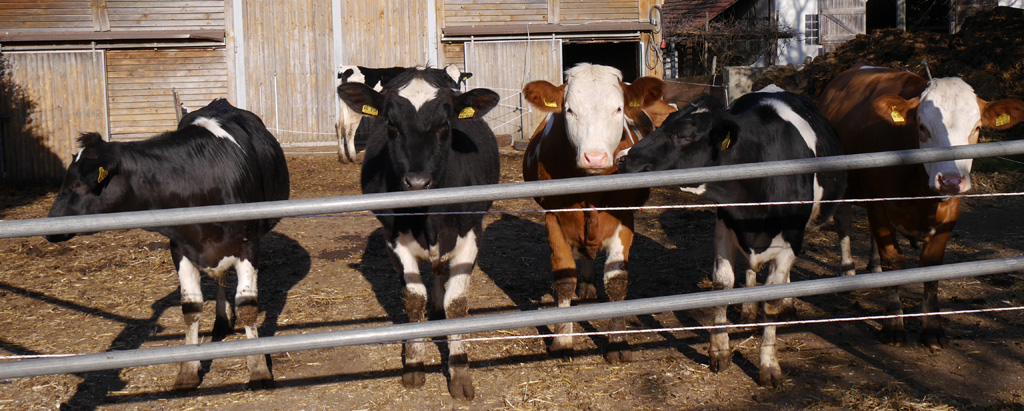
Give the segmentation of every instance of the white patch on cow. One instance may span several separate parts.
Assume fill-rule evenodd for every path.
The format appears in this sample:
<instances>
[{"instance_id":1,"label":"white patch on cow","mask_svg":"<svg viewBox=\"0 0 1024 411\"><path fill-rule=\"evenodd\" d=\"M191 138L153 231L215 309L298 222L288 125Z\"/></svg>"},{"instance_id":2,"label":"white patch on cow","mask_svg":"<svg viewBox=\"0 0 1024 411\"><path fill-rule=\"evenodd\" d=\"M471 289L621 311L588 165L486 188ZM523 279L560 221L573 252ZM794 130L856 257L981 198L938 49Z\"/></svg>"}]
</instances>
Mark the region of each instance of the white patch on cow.
<instances>
[{"instance_id":1,"label":"white patch on cow","mask_svg":"<svg viewBox=\"0 0 1024 411\"><path fill-rule=\"evenodd\" d=\"M344 79L348 82L365 83L366 80L364 75L358 67L359 66L348 66L342 65L339 71L343 73L349 69L353 70L353 74L346 79Z\"/></svg>"},{"instance_id":2,"label":"white patch on cow","mask_svg":"<svg viewBox=\"0 0 1024 411\"><path fill-rule=\"evenodd\" d=\"M980 123L981 113L974 90L960 78L935 78L922 93L917 111L918 122L928 130L931 136L920 144L921 148L936 148L967 145L974 130ZM970 174L973 159L961 159L961 160L927 163L924 166L929 176L931 189L940 190L940 178L960 178L959 192L965 192L971 189Z\"/></svg>"},{"instance_id":3,"label":"white patch on cow","mask_svg":"<svg viewBox=\"0 0 1024 411\"><path fill-rule=\"evenodd\" d=\"M398 95L408 100L417 111L427 102L433 100L437 96L438 89L432 86L424 80L419 78L415 78L399 90Z\"/></svg>"},{"instance_id":4,"label":"white patch on cow","mask_svg":"<svg viewBox=\"0 0 1024 411\"><path fill-rule=\"evenodd\" d=\"M770 84L759 90L756 92L761 93L774 93L785 92L785 90L781 88L774 84Z\"/></svg>"},{"instance_id":5,"label":"white patch on cow","mask_svg":"<svg viewBox=\"0 0 1024 411\"><path fill-rule=\"evenodd\" d=\"M808 121L792 110L790 106L779 100L773 99L766 99L763 104L771 107L775 110L779 117L793 125L798 131L810 150L816 155L816 134Z\"/></svg>"},{"instance_id":6,"label":"white patch on cow","mask_svg":"<svg viewBox=\"0 0 1024 411\"><path fill-rule=\"evenodd\" d=\"M191 124L205 128L217 137L227 139L229 140L241 148L240 144L225 130L221 127L219 122L215 119L203 117L199 117Z\"/></svg>"},{"instance_id":7,"label":"white patch on cow","mask_svg":"<svg viewBox=\"0 0 1024 411\"><path fill-rule=\"evenodd\" d=\"M429 251L421 247L414 237L409 233L400 233L394 244L388 242L388 245L398 259L402 267L407 290L416 295L427 297L427 290L422 281L419 270L418 261L430 259L430 255Z\"/></svg>"},{"instance_id":8,"label":"white patch on cow","mask_svg":"<svg viewBox=\"0 0 1024 411\"><path fill-rule=\"evenodd\" d=\"M566 71L565 103L566 115L566 133L570 141L576 149L576 159L577 167L591 174L600 174L613 165L615 151L622 137L624 120L624 92L620 84L622 76L619 70L611 67L581 63Z\"/></svg>"},{"instance_id":9,"label":"white patch on cow","mask_svg":"<svg viewBox=\"0 0 1024 411\"><path fill-rule=\"evenodd\" d=\"M707 188L706 184L702 184L696 187L680 187L680 191L691 193L697 195L702 195L706 192Z\"/></svg>"},{"instance_id":10,"label":"white patch on cow","mask_svg":"<svg viewBox=\"0 0 1024 411\"><path fill-rule=\"evenodd\" d=\"M255 300L258 294L257 281L257 270L248 259L238 260L236 258L234 265L237 277L237 283L235 301L238 301L242 298L251 298Z\"/></svg>"},{"instance_id":11,"label":"white patch on cow","mask_svg":"<svg viewBox=\"0 0 1024 411\"><path fill-rule=\"evenodd\" d=\"M764 263L774 261L778 263L778 260L787 258L793 254L791 245L782 238L781 232L773 238L768 248L762 252L757 253L753 252L747 256L748 262L748 266L759 272ZM741 250L746 254L749 250Z\"/></svg>"},{"instance_id":12,"label":"white patch on cow","mask_svg":"<svg viewBox=\"0 0 1024 411\"><path fill-rule=\"evenodd\" d=\"M813 181L813 198L814 202L812 208L811 214L808 223L816 221L820 213L820 202L824 195L824 188L819 182L817 174L815 174Z\"/></svg>"},{"instance_id":13,"label":"white patch on cow","mask_svg":"<svg viewBox=\"0 0 1024 411\"><path fill-rule=\"evenodd\" d=\"M76 154L73 162L76 162L80 160L81 158L82 153L84 152L84 148L79 148Z\"/></svg>"},{"instance_id":14,"label":"white patch on cow","mask_svg":"<svg viewBox=\"0 0 1024 411\"><path fill-rule=\"evenodd\" d=\"M459 80L462 73L461 72L457 65L453 64L449 64L449 65L445 67L445 71L453 80L457 85L459 82Z\"/></svg>"},{"instance_id":15,"label":"white patch on cow","mask_svg":"<svg viewBox=\"0 0 1024 411\"><path fill-rule=\"evenodd\" d=\"M606 282L610 279L627 275L629 275L625 269L625 248L619 236L624 227L622 224L619 224L611 236L604 240L602 245L606 250L607 255L605 265L604 277Z\"/></svg>"},{"instance_id":16,"label":"white patch on cow","mask_svg":"<svg viewBox=\"0 0 1024 411\"><path fill-rule=\"evenodd\" d=\"M202 303L203 299L202 291L200 285L200 270L188 258L182 257L178 269L178 273L180 285L181 301L183 304L188 303Z\"/></svg>"},{"instance_id":17,"label":"white patch on cow","mask_svg":"<svg viewBox=\"0 0 1024 411\"><path fill-rule=\"evenodd\" d=\"M476 262L478 251L475 232L470 231L463 237L459 237L453 250L443 258L448 260L450 270L448 283L444 299L444 307L447 308L453 300L461 297L465 297L468 293L470 275Z\"/></svg>"}]
</instances>

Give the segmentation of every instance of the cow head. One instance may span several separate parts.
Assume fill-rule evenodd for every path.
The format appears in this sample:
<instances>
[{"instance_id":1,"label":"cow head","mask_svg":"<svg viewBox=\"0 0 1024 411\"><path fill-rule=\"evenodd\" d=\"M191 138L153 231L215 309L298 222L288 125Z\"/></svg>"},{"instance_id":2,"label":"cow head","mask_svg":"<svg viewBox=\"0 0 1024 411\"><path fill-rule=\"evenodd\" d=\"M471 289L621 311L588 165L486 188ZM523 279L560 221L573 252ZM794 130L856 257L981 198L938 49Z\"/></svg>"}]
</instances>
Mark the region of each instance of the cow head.
<instances>
[{"instance_id":1,"label":"cow head","mask_svg":"<svg viewBox=\"0 0 1024 411\"><path fill-rule=\"evenodd\" d=\"M344 84L338 87L338 95L351 109L377 119L386 130L388 154L405 190L413 190L433 188L443 175L448 154L453 148L452 144L453 122L479 119L497 105L499 98L498 94L488 89L475 89L461 94L453 88L454 80L443 70L433 69L408 70L394 79L380 93L360 83Z\"/></svg>"},{"instance_id":2,"label":"cow head","mask_svg":"<svg viewBox=\"0 0 1024 411\"><path fill-rule=\"evenodd\" d=\"M116 150L97 133L85 133L78 138L81 148L67 169L66 175L57 197L52 205L48 217L54 217L102 213L120 211L117 206L124 192L124 185L120 178ZM47 241L58 242L72 238L76 234L46 235Z\"/></svg>"},{"instance_id":3,"label":"cow head","mask_svg":"<svg viewBox=\"0 0 1024 411\"><path fill-rule=\"evenodd\" d=\"M582 63L566 71L566 82L557 87L546 81L535 81L527 84L523 90L524 98L540 110L564 114L566 122L566 135L576 150L576 167L590 174L601 174L614 165L613 157L623 135L623 130L627 120L634 121L645 115L642 110L659 102L663 92L664 84L661 80L651 77L642 77L632 84L623 83L621 72L612 67Z\"/></svg>"},{"instance_id":4,"label":"cow head","mask_svg":"<svg viewBox=\"0 0 1024 411\"><path fill-rule=\"evenodd\" d=\"M628 154L617 157L616 164L620 172L638 172L701 167L717 164L721 153L735 145L739 133L737 124L729 119L729 115L721 101L709 95L703 95L693 103L671 114L659 128L629 149Z\"/></svg>"},{"instance_id":5,"label":"cow head","mask_svg":"<svg viewBox=\"0 0 1024 411\"><path fill-rule=\"evenodd\" d=\"M958 146L977 143L982 127L1003 130L1013 127L1024 118L1024 103L1018 100L1007 99L989 103L977 97L971 87L959 78L938 78L932 80L920 96L908 100L898 95L888 95L877 98L873 103L875 112L890 124L906 127L916 127L921 148ZM929 179L929 187L942 194L955 194L965 192L971 189L970 174L973 159L958 160L923 164Z\"/></svg>"}]
</instances>

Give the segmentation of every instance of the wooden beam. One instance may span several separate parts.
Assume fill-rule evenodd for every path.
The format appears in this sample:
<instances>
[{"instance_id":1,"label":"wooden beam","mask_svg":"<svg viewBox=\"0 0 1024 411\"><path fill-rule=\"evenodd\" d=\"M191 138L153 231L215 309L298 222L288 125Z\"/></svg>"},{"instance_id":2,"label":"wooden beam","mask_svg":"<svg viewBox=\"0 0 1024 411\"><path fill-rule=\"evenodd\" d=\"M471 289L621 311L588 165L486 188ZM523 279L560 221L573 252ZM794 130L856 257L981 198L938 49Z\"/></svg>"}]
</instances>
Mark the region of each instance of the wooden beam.
<instances>
[{"instance_id":1,"label":"wooden beam","mask_svg":"<svg viewBox=\"0 0 1024 411\"><path fill-rule=\"evenodd\" d=\"M633 32L640 31L649 32L653 30L654 26L646 22L600 22L595 23L572 25L550 24L539 24L467 25L449 26L442 29L445 37L500 35L539 34L566 33L597 32Z\"/></svg>"},{"instance_id":2,"label":"wooden beam","mask_svg":"<svg viewBox=\"0 0 1024 411\"><path fill-rule=\"evenodd\" d=\"M105 0L90 0L92 11L92 17L95 30L101 32L106 32L111 31L108 13Z\"/></svg>"},{"instance_id":3,"label":"wooden beam","mask_svg":"<svg viewBox=\"0 0 1024 411\"><path fill-rule=\"evenodd\" d=\"M0 43L17 42L77 42L100 41L133 40L168 40L191 39L215 41L225 41L225 30L213 29L215 30L162 30L140 31L107 31L103 32L85 31L37 32L18 32L14 31L0 32Z\"/></svg>"}]
</instances>

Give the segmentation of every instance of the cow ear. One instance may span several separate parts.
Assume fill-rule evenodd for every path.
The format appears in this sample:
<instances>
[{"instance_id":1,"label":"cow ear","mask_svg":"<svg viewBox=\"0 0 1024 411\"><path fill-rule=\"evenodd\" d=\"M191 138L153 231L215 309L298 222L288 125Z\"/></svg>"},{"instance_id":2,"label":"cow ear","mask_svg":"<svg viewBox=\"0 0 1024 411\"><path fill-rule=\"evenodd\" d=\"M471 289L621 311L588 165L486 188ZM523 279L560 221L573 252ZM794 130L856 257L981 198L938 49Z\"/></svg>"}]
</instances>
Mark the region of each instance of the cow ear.
<instances>
[{"instance_id":1,"label":"cow ear","mask_svg":"<svg viewBox=\"0 0 1024 411\"><path fill-rule=\"evenodd\" d=\"M981 115L982 125L985 127L1000 130L1006 130L1012 128L1024 119L1024 102L1014 99L1004 99L989 103L979 98L978 101L982 111Z\"/></svg>"},{"instance_id":2,"label":"cow ear","mask_svg":"<svg viewBox=\"0 0 1024 411\"><path fill-rule=\"evenodd\" d=\"M920 101L919 97L907 100L897 95L885 95L876 99L873 104L873 108L877 114L890 123L896 125L906 125L912 113L917 107Z\"/></svg>"},{"instance_id":3,"label":"cow ear","mask_svg":"<svg viewBox=\"0 0 1024 411\"><path fill-rule=\"evenodd\" d=\"M660 79L653 77L646 76L638 79L625 87L624 97L627 108L645 108L654 104L663 97L664 89L664 82Z\"/></svg>"},{"instance_id":4,"label":"cow ear","mask_svg":"<svg viewBox=\"0 0 1024 411\"><path fill-rule=\"evenodd\" d=\"M361 83L353 83L341 84L337 89L338 97L355 112L371 116L377 116L383 108L383 96L376 91Z\"/></svg>"},{"instance_id":5,"label":"cow ear","mask_svg":"<svg viewBox=\"0 0 1024 411\"><path fill-rule=\"evenodd\" d=\"M735 146L739 132L739 127L737 123L726 118L717 120L709 132L709 142L713 151L713 157L717 158L717 153L725 151Z\"/></svg>"},{"instance_id":6,"label":"cow ear","mask_svg":"<svg viewBox=\"0 0 1024 411\"><path fill-rule=\"evenodd\" d=\"M478 88L459 95L455 99L453 109L459 119L481 118L498 104L500 97L497 93L491 90L483 88Z\"/></svg>"},{"instance_id":7,"label":"cow ear","mask_svg":"<svg viewBox=\"0 0 1024 411\"><path fill-rule=\"evenodd\" d=\"M563 111L564 101L564 90L565 84L557 87L547 81L541 80L528 83L523 89L523 95L526 100L535 107L542 111L559 113Z\"/></svg>"}]
</instances>

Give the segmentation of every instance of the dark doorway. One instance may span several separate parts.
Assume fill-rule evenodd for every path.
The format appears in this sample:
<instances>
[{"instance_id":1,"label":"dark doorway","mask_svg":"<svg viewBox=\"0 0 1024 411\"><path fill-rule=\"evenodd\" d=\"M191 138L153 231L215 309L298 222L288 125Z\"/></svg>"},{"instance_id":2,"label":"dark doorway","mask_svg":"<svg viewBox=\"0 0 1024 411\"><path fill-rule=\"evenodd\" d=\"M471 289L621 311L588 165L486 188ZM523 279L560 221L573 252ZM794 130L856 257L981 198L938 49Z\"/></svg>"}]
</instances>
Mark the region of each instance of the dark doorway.
<instances>
[{"instance_id":1,"label":"dark doorway","mask_svg":"<svg viewBox=\"0 0 1024 411\"><path fill-rule=\"evenodd\" d=\"M590 63L611 66L621 70L624 82L633 82L639 75L639 42L604 42L592 43L563 43L563 70L568 69L579 63Z\"/></svg>"},{"instance_id":2,"label":"dark doorway","mask_svg":"<svg viewBox=\"0 0 1024 411\"><path fill-rule=\"evenodd\" d=\"M870 33L878 29L889 28L897 28L897 0L868 0L866 3L866 32Z\"/></svg>"}]
</instances>

